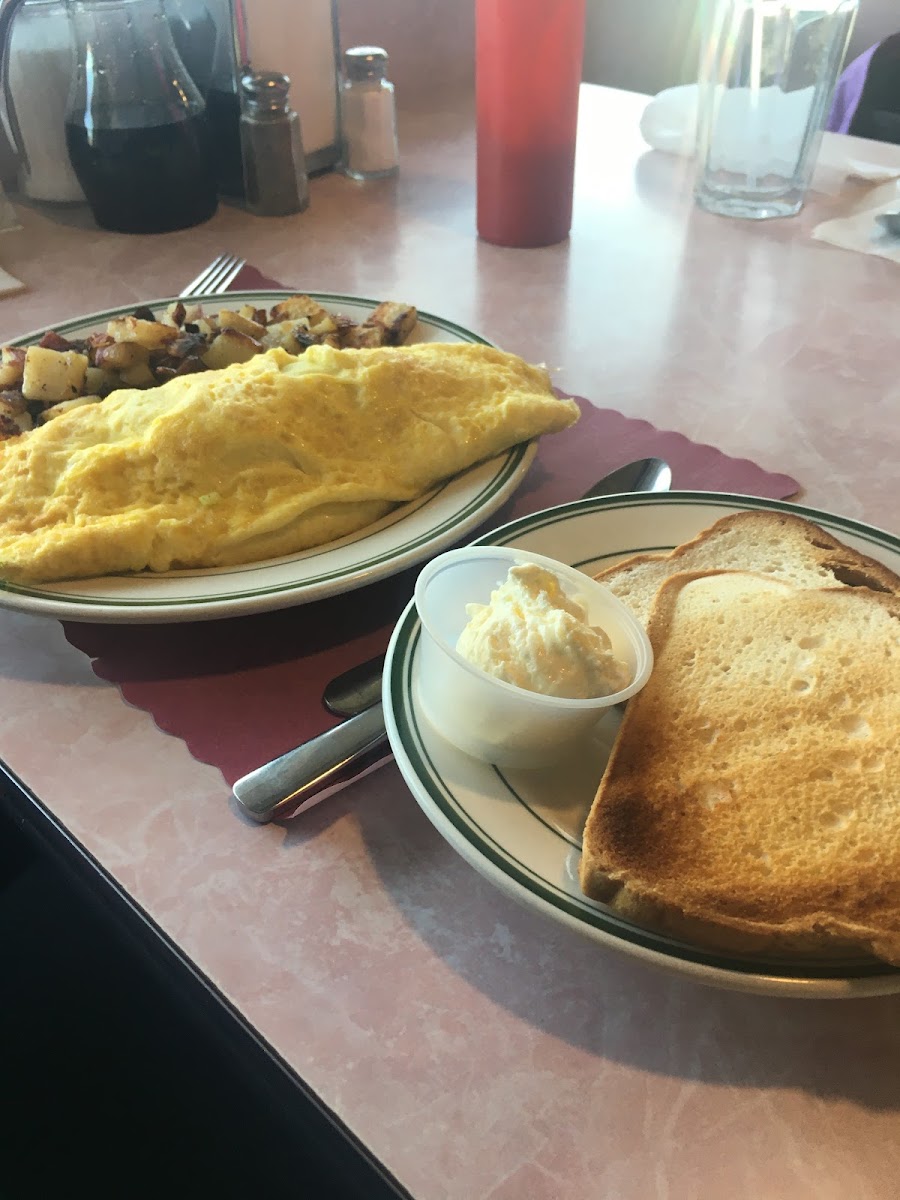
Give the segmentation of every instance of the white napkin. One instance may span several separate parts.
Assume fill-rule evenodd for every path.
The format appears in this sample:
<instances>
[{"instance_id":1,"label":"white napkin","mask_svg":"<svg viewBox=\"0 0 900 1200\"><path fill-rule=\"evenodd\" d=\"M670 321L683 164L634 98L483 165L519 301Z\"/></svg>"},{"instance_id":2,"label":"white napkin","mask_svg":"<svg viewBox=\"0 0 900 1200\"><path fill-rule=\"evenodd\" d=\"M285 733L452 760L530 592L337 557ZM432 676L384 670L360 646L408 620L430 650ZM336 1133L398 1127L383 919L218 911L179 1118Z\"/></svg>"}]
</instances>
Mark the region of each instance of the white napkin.
<instances>
[{"instance_id":1,"label":"white napkin","mask_svg":"<svg viewBox=\"0 0 900 1200\"><path fill-rule=\"evenodd\" d=\"M900 213L900 179L893 178L867 190L857 200L848 215L832 219L819 224L812 231L813 238L839 247L885 258L900 263L900 235L883 227L876 217L883 213Z\"/></svg>"},{"instance_id":2,"label":"white napkin","mask_svg":"<svg viewBox=\"0 0 900 1200\"><path fill-rule=\"evenodd\" d=\"M0 269L0 295L11 294L25 290L26 285L1 268Z\"/></svg>"},{"instance_id":3,"label":"white napkin","mask_svg":"<svg viewBox=\"0 0 900 1200\"><path fill-rule=\"evenodd\" d=\"M662 91L650 100L643 112L640 122L640 131L644 139L651 148L688 157L693 156L696 146L696 135L698 88L696 84L673 87Z\"/></svg>"},{"instance_id":4,"label":"white napkin","mask_svg":"<svg viewBox=\"0 0 900 1200\"><path fill-rule=\"evenodd\" d=\"M690 157L695 153L698 94L698 85L690 84L666 89L650 100L641 118L640 131L648 145L655 149ZM859 178L874 183L900 177L900 146L872 141L826 131L823 135L817 161L817 168L838 171L845 177ZM805 115L808 89L798 93L798 115Z\"/></svg>"}]
</instances>

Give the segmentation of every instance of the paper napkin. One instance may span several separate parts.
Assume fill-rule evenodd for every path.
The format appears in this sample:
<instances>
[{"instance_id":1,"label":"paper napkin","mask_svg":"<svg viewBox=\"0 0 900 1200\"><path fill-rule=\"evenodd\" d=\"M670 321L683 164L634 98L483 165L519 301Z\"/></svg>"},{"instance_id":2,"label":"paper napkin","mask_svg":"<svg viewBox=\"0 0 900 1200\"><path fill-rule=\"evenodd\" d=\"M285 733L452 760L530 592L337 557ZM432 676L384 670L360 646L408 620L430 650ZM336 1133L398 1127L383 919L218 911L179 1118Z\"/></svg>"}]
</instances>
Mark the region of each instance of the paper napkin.
<instances>
[{"instance_id":1,"label":"paper napkin","mask_svg":"<svg viewBox=\"0 0 900 1200\"><path fill-rule=\"evenodd\" d=\"M848 214L819 224L812 230L812 237L844 249L852 250L900 262L900 237L896 232L884 228L877 218L884 213L900 213L900 179L892 179L866 191L856 200Z\"/></svg>"},{"instance_id":2,"label":"paper napkin","mask_svg":"<svg viewBox=\"0 0 900 1200\"><path fill-rule=\"evenodd\" d=\"M26 285L1 268L0 269L0 295L10 294L19 292L25 289Z\"/></svg>"}]
</instances>

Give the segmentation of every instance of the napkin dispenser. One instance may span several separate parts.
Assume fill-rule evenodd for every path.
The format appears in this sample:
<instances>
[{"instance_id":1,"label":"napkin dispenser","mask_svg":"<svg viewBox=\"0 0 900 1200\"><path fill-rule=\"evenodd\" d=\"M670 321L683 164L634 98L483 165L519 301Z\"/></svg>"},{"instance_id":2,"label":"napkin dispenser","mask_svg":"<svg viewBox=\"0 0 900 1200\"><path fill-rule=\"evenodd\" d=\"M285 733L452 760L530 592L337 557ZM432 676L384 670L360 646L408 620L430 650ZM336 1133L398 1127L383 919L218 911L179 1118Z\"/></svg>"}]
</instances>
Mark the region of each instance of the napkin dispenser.
<instances>
[{"instance_id":1,"label":"napkin dispenser","mask_svg":"<svg viewBox=\"0 0 900 1200\"><path fill-rule=\"evenodd\" d=\"M292 103L299 115L308 173L315 173L334 167L341 159L341 145L339 112L340 48L336 0L254 0L247 6L249 51L254 69L282 72L290 78Z\"/></svg>"}]
</instances>

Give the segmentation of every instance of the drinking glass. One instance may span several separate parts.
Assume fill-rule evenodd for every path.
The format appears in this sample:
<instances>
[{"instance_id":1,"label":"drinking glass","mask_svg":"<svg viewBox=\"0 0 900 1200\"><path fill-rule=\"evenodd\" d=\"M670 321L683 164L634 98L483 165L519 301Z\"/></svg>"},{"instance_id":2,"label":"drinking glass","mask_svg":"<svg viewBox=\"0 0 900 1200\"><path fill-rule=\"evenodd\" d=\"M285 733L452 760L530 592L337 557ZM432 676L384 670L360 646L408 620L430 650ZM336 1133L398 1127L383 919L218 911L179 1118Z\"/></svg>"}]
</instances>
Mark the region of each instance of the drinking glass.
<instances>
[{"instance_id":1,"label":"drinking glass","mask_svg":"<svg viewBox=\"0 0 900 1200\"><path fill-rule=\"evenodd\" d=\"M702 208L723 215L757 219L795 215L802 206L813 169L831 96L839 74L858 6L858 0L707 0L699 85L696 198Z\"/></svg>"}]
</instances>

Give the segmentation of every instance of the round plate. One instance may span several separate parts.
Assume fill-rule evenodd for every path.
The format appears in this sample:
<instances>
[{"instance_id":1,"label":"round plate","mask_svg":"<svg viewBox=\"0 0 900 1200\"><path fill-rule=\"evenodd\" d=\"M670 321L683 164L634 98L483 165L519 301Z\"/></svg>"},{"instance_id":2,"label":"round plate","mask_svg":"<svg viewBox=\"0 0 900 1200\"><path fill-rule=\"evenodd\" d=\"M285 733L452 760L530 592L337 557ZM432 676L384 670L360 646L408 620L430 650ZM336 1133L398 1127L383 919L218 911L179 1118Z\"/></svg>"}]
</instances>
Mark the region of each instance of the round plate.
<instances>
[{"instance_id":1,"label":"round plate","mask_svg":"<svg viewBox=\"0 0 900 1200\"><path fill-rule=\"evenodd\" d=\"M454 543L493 513L519 486L536 453L536 443L516 445L503 454L475 466L352 535L297 554L236 567L156 573L127 574L26 587L0 583L0 606L43 615L100 623L162 623L229 617L298 605L365 586L406 569ZM477 334L443 318L419 312L419 323L410 341L491 343ZM235 308L244 302L267 308L297 292L283 290L244 292L182 298L190 302L202 301L212 313L226 303ZM55 332L75 338L105 327L107 320L133 312L137 303L53 325ZM361 321L371 313L378 301L329 293L307 293L328 309ZM13 345L26 345L40 340L46 329L18 339ZM146 305L160 313L174 298L146 301Z\"/></svg>"},{"instance_id":2,"label":"round plate","mask_svg":"<svg viewBox=\"0 0 900 1200\"><path fill-rule=\"evenodd\" d=\"M541 771L502 770L466 756L441 738L423 716L416 697L420 628L414 606L410 603L395 629L386 660L384 701L387 732L398 765L417 802L448 842L472 865L503 891L603 944L616 947L644 961L710 984L747 992L815 998L840 998L900 992L900 971L870 958L794 962L711 952L637 926L581 894L577 872L583 826L615 734L617 718L612 715L594 736L594 743L579 760ZM520 519L478 539L482 543L510 545L544 554L593 573L631 554L668 550L699 533L721 517L741 510L761 508L792 512L811 519L842 540L900 573L900 539L872 527L802 506L720 493L675 492L664 495L613 496L567 504Z\"/></svg>"}]
</instances>

